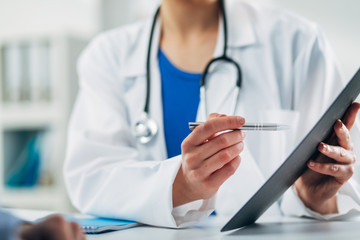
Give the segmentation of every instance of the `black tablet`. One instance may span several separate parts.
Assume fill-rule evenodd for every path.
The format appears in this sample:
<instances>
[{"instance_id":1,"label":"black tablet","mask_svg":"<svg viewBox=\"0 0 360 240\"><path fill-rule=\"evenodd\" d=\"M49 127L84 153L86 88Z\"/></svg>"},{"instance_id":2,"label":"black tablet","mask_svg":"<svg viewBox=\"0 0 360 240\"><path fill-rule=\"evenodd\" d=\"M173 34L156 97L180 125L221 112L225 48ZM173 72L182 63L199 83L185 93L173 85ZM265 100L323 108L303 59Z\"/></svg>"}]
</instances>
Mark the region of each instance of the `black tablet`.
<instances>
[{"instance_id":1,"label":"black tablet","mask_svg":"<svg viewBox=\"0 0 360 240\"><path fill-rule=\"evenodd\" d=\"M286 160L266 182L220 231L226 231L243 227L253 223L292 185L307 169L307 162L310 158L319 153L317 150L319 143L326 140L332 133L333 126L338 119L342 119L347 109L356 99L360 92L360 68L355 75L316 124L308 134L295 149Z\"/></svg>"}]
</instances>

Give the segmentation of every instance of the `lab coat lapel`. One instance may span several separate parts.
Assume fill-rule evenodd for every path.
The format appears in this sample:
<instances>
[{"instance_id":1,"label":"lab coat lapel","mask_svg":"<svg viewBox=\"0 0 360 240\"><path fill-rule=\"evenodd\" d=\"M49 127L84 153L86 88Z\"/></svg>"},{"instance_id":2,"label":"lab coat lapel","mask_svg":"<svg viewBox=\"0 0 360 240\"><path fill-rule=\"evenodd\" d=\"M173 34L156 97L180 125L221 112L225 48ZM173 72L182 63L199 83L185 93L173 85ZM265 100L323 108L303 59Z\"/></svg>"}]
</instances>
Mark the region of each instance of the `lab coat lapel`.
<instances>
[{"instance_id":1,"label":"lab coat lapel","mask_svg":"<svg viewBox=\"0 0 360 240\"><path fill-rule=\"evenodd\" d=\"M120 75L124 80L125 84L127 81L130 89L126 92L124 97L126 100L129 107L130 123L133 127L135 123L139 119L143 112L145 101L147 85L146 84L146 60L151 27L151 22L150 20L139 34L137 48L134 48L132 53L128 55ZM165 147L165 142L163 124L162 102L161 93L161 86L160 75L157 57L159 46L161 22L158 18L154 31L151 50L150 69L151 80L150 85L150 96L149 115L158 125L158 133L152 141L144 145L137 143L141 159L147 160L162 159L167 159L167 155Z\"/></svg>"},{"instance_id":2,"label":"lab coat lapel","mask_svg":"<svg viewBox=\"0 0 360 240\"><path fill-rule=\"evenodd\" d=\"M162 98L161 89L161 82L158 58L158 53L160 40L161 26L161 22L159 18L154 31L153 43L151 48L150 71L151 76L150 99L150 106L149 108L150 114L158 124L159 128L158 133L154 142L154 146L152 155L155 156L155 155L159 156L160 154L160 159L167 159L167 153L165 147L166 146L165 142L163 118Z\"/></svg>"}]
</instances>

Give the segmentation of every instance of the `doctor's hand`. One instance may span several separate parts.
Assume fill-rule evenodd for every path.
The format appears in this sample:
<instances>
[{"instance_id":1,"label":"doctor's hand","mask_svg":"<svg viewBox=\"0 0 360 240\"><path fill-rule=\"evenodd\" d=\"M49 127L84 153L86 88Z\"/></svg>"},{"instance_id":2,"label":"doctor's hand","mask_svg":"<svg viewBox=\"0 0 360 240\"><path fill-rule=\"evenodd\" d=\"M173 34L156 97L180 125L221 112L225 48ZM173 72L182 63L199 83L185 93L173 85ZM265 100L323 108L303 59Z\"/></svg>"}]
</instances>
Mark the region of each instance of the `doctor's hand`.
<instances>
[{"instance_id":1,"label":"doctor's hand","mask_svg":"<svg viewBox=\"0 0 360 240\"><path fill-rule=\"evenodd\" d=\"M353 103L346 113L342 123L339 119L335 124L334 129L335 135L330 138L329 144L321 143L318 148L321 154L314 160L310 160L307 164L309 169L294 183L300 198L307 207L321 214L338 213L336 195L343 184L345 184L352 176L354 172L354 166L356 159L353 149L353 144L350 137L349 131L352 127L355 121L357 113L360 108L360 103Z\"/></svg>"},{"instance_id":2,"label":"doctor's hand","mask_svg":"<svg viewBox=\"0 0 360 240\"><path fill-rule=\"evenodd\" d=\"M207 199L211 197L217 192L219 188L229 177L233 175L240 164L240 158L239 154L243 151L244 143L245 133L239 130L231 131L219 134L218 133L223 131L235 129L244 125L245 119L239 116L228 116L213 113L209 115L208 120L203 124L195 128L182 143L181 149L182 153L182 163L173 184L173 208L189 202L201 199Z\"/></svg>"}]
</instances>

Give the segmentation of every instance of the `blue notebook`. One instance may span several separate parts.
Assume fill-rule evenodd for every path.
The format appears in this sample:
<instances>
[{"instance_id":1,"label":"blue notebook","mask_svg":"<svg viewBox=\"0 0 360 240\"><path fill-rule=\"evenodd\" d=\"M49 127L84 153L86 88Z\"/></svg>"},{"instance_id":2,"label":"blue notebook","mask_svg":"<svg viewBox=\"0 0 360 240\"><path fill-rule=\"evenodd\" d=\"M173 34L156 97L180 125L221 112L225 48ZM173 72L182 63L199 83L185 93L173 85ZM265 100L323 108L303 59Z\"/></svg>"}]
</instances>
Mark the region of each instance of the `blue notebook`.
<instances>
[{"instance_id":1,"label":"blue notebook","mask_svg":"<svg viewBox=\"0 0 360 240\"><path fill-rule=\"evenodd\" d=\"M133 221L121 220L114 219L100 218L81 218L69 217L71 218L67 218L67 220L77 222L81 227L84 233L89 234L95 234L125 229L133 227L140 225L139 223Z\"/></svg>"}]
</instances>

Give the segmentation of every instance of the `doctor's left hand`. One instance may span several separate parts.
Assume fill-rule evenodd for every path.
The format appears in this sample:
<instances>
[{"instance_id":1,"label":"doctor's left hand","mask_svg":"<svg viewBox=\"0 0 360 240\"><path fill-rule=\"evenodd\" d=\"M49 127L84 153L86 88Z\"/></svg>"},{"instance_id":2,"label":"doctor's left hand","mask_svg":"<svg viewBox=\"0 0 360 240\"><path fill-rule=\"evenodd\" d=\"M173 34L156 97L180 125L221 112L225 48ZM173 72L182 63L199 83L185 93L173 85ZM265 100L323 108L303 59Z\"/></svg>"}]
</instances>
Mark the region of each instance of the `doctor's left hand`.
<instances>
[{"instance_id":1,"label":"doctor's left hand","mask_svg":"<svg viewBox=\"0 0 360 240\"><path fill-rule=\"evenodd\" d=\"M321 153L317 159L311 160L307 164L309 168L295 183L296 189L300 198L308 208L321 214L325 214L338 213L336 195L343 184L345 184L352 176L354 172L354 166L356 159L353 149L353 144L350 137L349 131L352 127L355 121L357 113L360 108L360 103L353 103L347 111L342 123L339 119L335 124L334 129L335 135L329 140L333 145L322 143L319 145L318 149Z\"/></svg>"}]
</instances>

